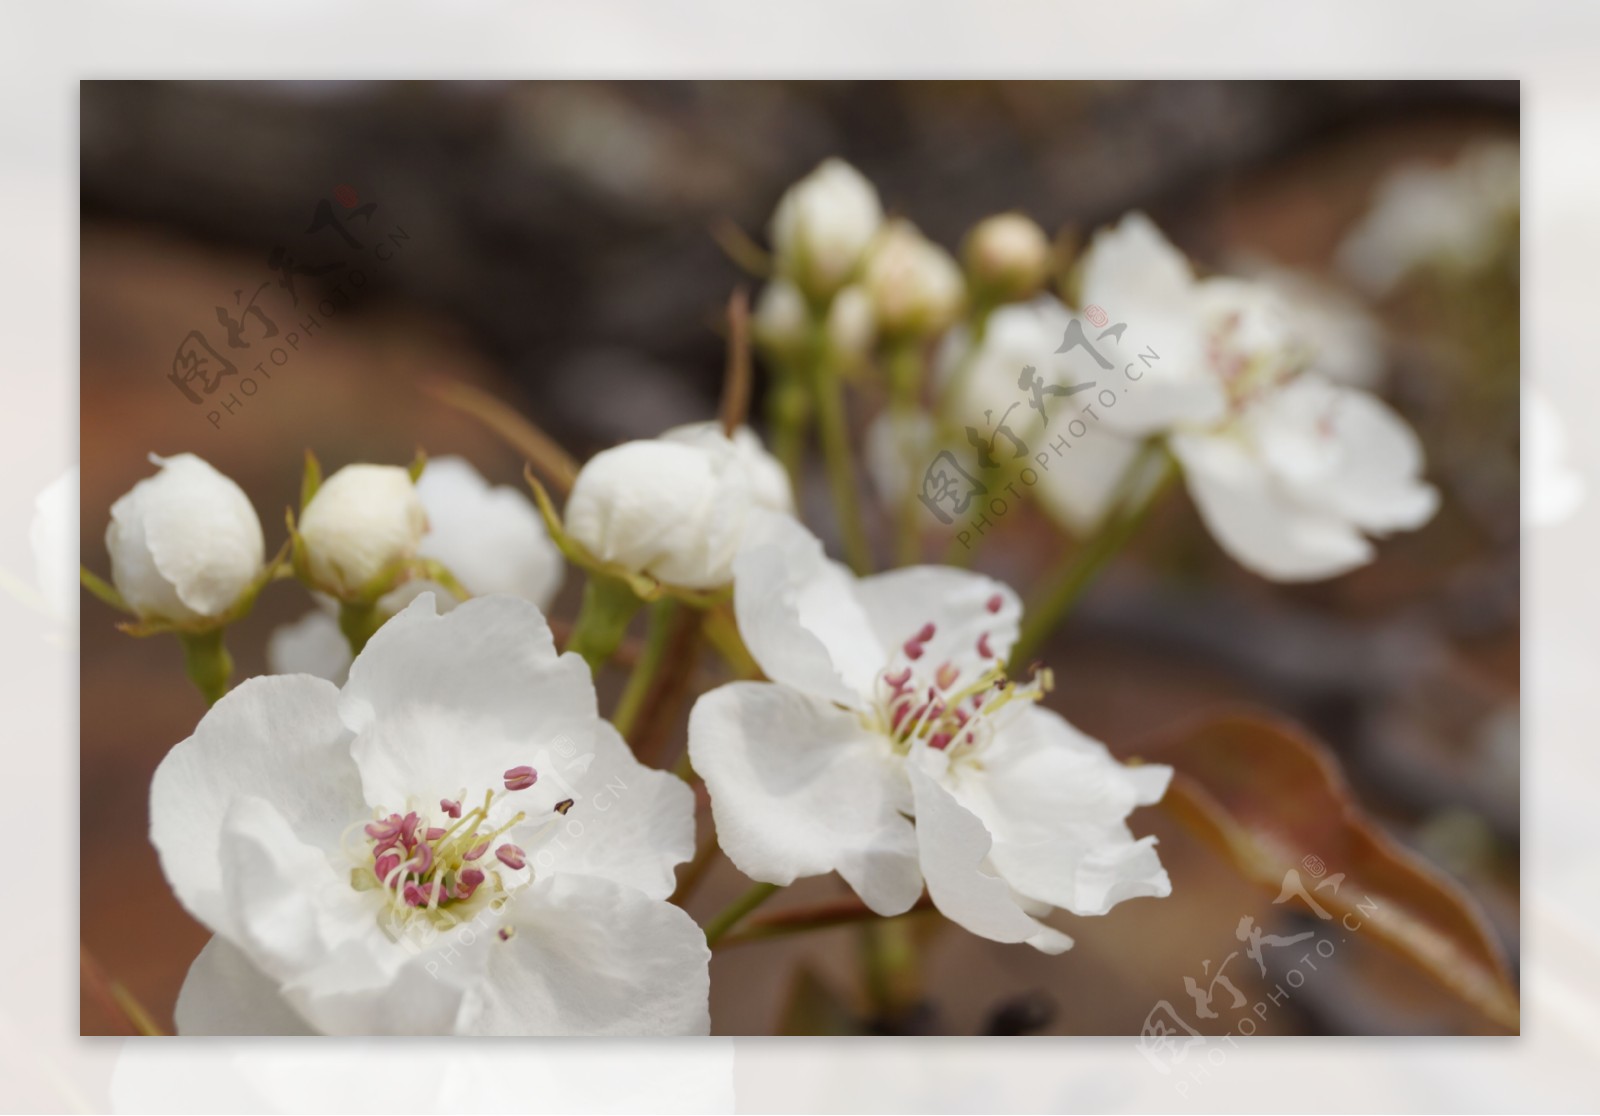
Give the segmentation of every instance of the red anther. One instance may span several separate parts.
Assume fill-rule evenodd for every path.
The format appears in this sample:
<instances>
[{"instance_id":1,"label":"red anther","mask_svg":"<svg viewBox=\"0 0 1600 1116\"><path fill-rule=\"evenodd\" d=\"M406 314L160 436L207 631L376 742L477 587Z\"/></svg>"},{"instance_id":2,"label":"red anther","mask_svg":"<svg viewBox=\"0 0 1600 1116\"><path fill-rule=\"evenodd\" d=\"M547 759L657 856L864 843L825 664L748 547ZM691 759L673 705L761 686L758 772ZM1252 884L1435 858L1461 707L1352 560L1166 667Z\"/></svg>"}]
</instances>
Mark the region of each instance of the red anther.
<instances>
[{"instance_id":1,"label":"red anther","mask_svg":"<svg viewBox=\"0 0 1600 1116\"><path fill-rule=\"evenodd\" d=\"M408 812L400 822L399 831L399 837L408 850L415 846L417 842L416 835L417 828L420 823L420 817L414 812Z\"/></svg>"},{"instance_id":2,"label":"red anther","mask_svg":"<svg viewBox=\"0 0 1600 1116\"><path fill-rule=\"evenodd\" d=\"M915 640L908 640L902 647L902 651L906 657L914 661L920 659L924 653L924 648L923 644Z\"/></svg>"},{"instance_id":3,"label":"red anther","mask_svg":"<svg viewBox=\"0 0 1600 1116\"><path fill-rule=\"evenodd\" d=\"M409 905L415 907L424 906L435 901L440 894L442 886L437 880L420 886L414 883L406 885L402 893L404 901Z\"/></svg>"},{"instance_id":4,"label":"red anther","mask_svg":"<svg viewBox=\"0 0 1600 1116\"><path fill-rule=\"evenodd\" d=\"M363 829L366 835L383 846L393 844L399 837L401 822L399 814L392 814L387 818L367 824Z\"/></svg>"},{"instance_id":5,"label":"red anther","mask_svg":"<svg viewBox=\"0 0 1600 1116\"><path fill-rule=\"evenodd\" d=\"M485 873L478 869L471 868L460 871L454 897L458 899L468 899L485 880Z\"/></svg>"},{"instance_id":6,"label":"red anther","mask_svg":"<svg viewBox=\"0 0 1600 1116\"><path fill-rule=\"evenodd\" d=\"M960 670L956 665L950 662L945 662L938 667L936 674L936 683L939 689L948 689L954 685L959 678Z\"/></svg>"},{"instance_id":7,"label":"red anther","mask_svg":"<svg viewBox=\"0 0 1600 1116\"><path fill-rule=\"evenodd\" d=\"M912 701L901 701L894 706L891 715L891 731L898 731L912 707Z\"/></svg>"},{"instance_id":8,"label":"red anther","mask_svg":"<svg viewBox=\"0 0 1600 1116\"><path fill-rule=\"evenodd\" d=\"M495 850L496 857L508 867L514 870L520 870L526 866L525 853L517 846L510 844L503 844Z\"/></svg>"},{"instance_id":9,"label":"red anther","mask_svg":"<svg viewBox=\"0 0 1600 1116\"><path fill-rule=\"evenodd\" d=\"M419 844L415 847L412 857L407 863L407 870L419 876L425 876L431 869L433 865L433 851L431 846L427 844Z\"/></svg>"},{"instance_id":10,"label":"red anther","mask_svg":"<svg viewBox=\"0 0 1600 1116\"><path fill-rule=\"evenodd\" d=\"M374 869L374 875L379 882L386 885L390 877L401 864L401 858L396 854L390 853L376 858Z\"/></svg>"},{"instance_id":11,"label":"red anther","mask_svg":"<svg viewBox=\"0 0 1600 1116\"><path fill-rule=\"evenodd\" d=\"M464 861L473 861L479 859L488 850L489 846L488 842L484 841L475 845L467 852L463 858Z\"/></svg>"},{"instance_id":12,"label":"red anther","mask_svg":"<svg viewBox=\"0 0 1600 1116\"><path fill-rule=\"evenodd\" d=\"M440 809L453 819L459 819L462 814L462 808L460 802L456 800L446 799L440 799Z\"/></svg>"},{"instance_id":13,"label":"red anther","mask_svg":"<svg viewBox=\"0 0 1600 1116\"><path fill-rule=\"evenodd\" d=\"M928 742L929 746L937 750L943 750L947 748L951 742L953 738L952 734L948 732L940 732L931 736Z\"/></svg>"},{"instance_id":14,"label":"red anther","mask_svg":"<svg viewBox=\"0 0 1600 1116\"><path fill-rule=\"evenodd\" d=\"M977 650L979 655L984 658L994 658L995 656L989 642L989 632L984 632L980 636L977 642Z\"/></svg>"},{"instance_id":15,"label":"red anther","mask_svg":"<svg viewBox=\"0 0 1600 1116\"><path fill-rule=\"evenodd\" d=\"M526 765L520 765L507 770L504 774L504 783L507 790L518 791L531 787L536 783L538 776L534 768Z\"/></svg>"},{"instance_id":16,"label":"red anther","mask_svg":"<svg viewBox=\"0 0 1600 1116\"><path fill-rule=\"evenodd\" d=\"M908 666L895 673L888 673L884 674L884 680L894 691L898 692L907 686L911 677L911 670Z\"/></svg>"},{"instance_id":17,"label":"red anther","mask_svg":"<svg viewBox=\"0 0 1600 1116\"><path fill-rule=\"evenodd\" d=\"M1003 605L1003 595L996 593L988 599L985 606L987 611L992 614L997 614L1001 609Z\"/></svg>"},{"instance_id":18,"label":"red anther","mask_svg":"<svg viewBox=\"0 0 1600 1116\"><path fill-rule=\"evenodd\" d=\"M932 622L928 622L922 627L914 638L915 642L920 643L925 643L932 639L936 630L935 626Z\"/></svg>"}]
</instances>

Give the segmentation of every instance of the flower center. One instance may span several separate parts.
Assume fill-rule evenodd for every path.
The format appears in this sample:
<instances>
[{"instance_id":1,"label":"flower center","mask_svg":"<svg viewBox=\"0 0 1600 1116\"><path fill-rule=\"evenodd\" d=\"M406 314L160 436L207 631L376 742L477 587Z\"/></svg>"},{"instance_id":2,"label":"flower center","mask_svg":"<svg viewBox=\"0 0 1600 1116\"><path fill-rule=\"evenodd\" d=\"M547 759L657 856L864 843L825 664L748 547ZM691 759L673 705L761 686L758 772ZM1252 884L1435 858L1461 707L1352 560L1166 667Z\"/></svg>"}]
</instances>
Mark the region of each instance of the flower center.
<instances>
[{"instance_id":1,"label":"flower center","mask_svg":"<svg viewBox=\"0 0 1600 1116\"><path fill-rule=\"evenodd\" d=\"M1207 358L1223 382L1232 412L1237 415L1261 398L1299 375L1308 364L1309 352L1292 343L1279 348L1254 345L1248 336L1243 313L1235 311L1223 315L1213 324L1207 338Z\"/></svg>"},{"instance_id":2,"label":"flower center","mask_svg":"<svg viewBox=\"0 0 1600 1116\"><path fill-rule=\"evenodd\" d=\"M982 632L975 644L979 658L991 663L974 677L963 680L961 667L947 660L930 668L921 662L938 628L930 620L902 645L898 653L876 677L873 710L861 718L867 727L886 736L899 754L906 754L918 740L936 749L965 754L978 749L991 738L999 712L1014 701L1038 702L1053 687L1053 674L1047 669L1033 667L1032 680L1022 686L1011 680L990 645L990 632ZM991 614L999 611L1002 599L997 595L987 603Z\"/></svg>"},{"instance_id":3,"label":"flower center","mask_svg":"<svg viewBox=\"0 0 1600 1116\"><path fill-rule=\"evenodd\" d=\"M365 847L351 850L358 865L351 870L351 884L358 890L382 889L385 916L381 921L392 932L419 918L453 925L462 907L484 897L500 897L531 881L524 851L513 843L499 841L506 832L528 820L526 812L518 811L498 827L488 824L492 809L499 800L535 785L538 775L532 767L518 766L503 773L504 790L485 792L480 805L465 811L460 797L440 799L437 812L412 809L353 824L345 833L362 832ZM563 815L572 804L570 799L557 804L553 812Z\"/></svg>"}]
</instances>

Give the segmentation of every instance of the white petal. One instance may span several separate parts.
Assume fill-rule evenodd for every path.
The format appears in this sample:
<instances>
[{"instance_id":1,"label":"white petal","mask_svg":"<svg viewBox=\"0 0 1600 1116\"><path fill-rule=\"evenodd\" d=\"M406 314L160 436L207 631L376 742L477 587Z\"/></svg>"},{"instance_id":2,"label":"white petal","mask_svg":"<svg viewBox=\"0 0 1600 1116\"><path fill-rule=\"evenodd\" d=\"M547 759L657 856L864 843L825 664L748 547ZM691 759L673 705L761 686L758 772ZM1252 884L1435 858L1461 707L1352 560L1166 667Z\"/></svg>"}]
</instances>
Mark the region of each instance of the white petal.
<instances>
[{"instance_id":1,"label":"white petal","mask_svg":"<svg viewBox=\"0 0 1600 1116\"><path fill-rule=\"evenodd\" d=\"M599 877L636 888L653 899L666 899L675 890L675 866L692 858L695 837L694 796L687 783L673 774L640 765L618 732L609 723L601 722L595 735L593 753L535 755L532 763L539 772L536 806L571 798L574 805L534 844L523 845L538 877L566 873ZM541 814L548 817L550 805Z\"/></svg>"},{"instance_id":2,"label":"white petal","mask_svg":"<svg viewBox=\"0 0 1600 1116\"><path fill-rule=\"evenodd\" d=\"M491 939L482 1010L471 1023L472 1033L483 1035L652 1036L709 1034L709 952L702 930L679 907L649 899L634 889L592 877L559 875L540 880L516 894L504 921L513 930L509 940Z\"/></svg>"},{"instance_id":3,"label":"white petal","mask_svg":"<svg viewBox=\"0 0 1600 1116\"><path fill-rule=\"evenodd\" d=\"M1141 442L1119 435L1107 426L1092 427L1080 438L1068 440L1068 446L1058 453L1050 452L1045 467L1039 470L1038 497L1045 510L1076 534L1085 534L1097 527L1109 511L1119 485L1138 456Z\"/></svg>"},{"instance_id":4,"label":"white petal","mask_svg":"<svg viewBox=\"0 0 1600 1116\"><path fill-rule=\"evenodd\" d=\"M939 664L950 662L962 668L962 681L968 681L997 662L1004 662L1017 638L1022 604L1014 591L1002 582L977 573L945 566L921 566L904 568L862 578L856 585L856 593L880 645L903 657L903 646L930 622L935 630L917 663L919 669L935 670ZM982 656L977 648L981 638L987 633L989 656Z\"/></svg>"},{"instance_id":5,"label":"white petal","mask_svg":"<svg viewBox=\"0 0 1600 1116\"><path fill-rule=\"evenodd\" d=\"M990 859L997 872L1020 894L1081 915L1102 914L1117 901L1139 895L1167 895L1171 886L1153 849L1153 839L1135 842L1123 821L1135 807L1159 801L1171 776L1171 768L1158 765L1127 767L1115 761L1101 744L1083 734L1053 712L1034 705L1009 721L983 753L981 769L952 765L946 786L961 804L977 816L994 838Z\"/></svg>"},{"instance_id":6,"label":"white petal","mask_svg":"<svg viewBox=\"0 0 1600 1116\"><path fill-rule=\"evenodd\" d=\"M441 617L433 613L433 596L426 594L375 633L353 665L339 704L341 717L357 736L352 748L369 805L395 810L414 797L431 810L441 799L501 790L505 770L532 762L537 753L564 747L591 749L596 717L595 693L587 667L577 655L558 656L545 617L530 603L506 596L475 598ZM521 807L513 794L496 803L508 813Z\"/></svg>"},{"instance_id":7,"label":"white petal","mask_svg":"<svg viewBox=\"0 0 1600 1116\"><path fill-rule=\"evenodd\" d=\"M564 574L563 560L533 502L521 490L505 485L491 486L466 460L456 457L430 458L415 488L428 517L429 530L417 550L421 556L438 560L474 595L507 594L524 598L545 610L559 588Z\"/></svg>"},{"instance_id":8,"label":"white petal","mask_svg":"<svg viewBox=\"0 0 1600 1116\"><path fill-rule=\"evenodd\" d=\"M915 763L907 765L916 806L916 830L922 870L934 903L944 915L974 934L1000 942L1026 942L1045 953L1060 953L1071 947L1072 939L1026 914L1004 880L985 869L992 840L983 823Z\"/></svg>"},{"instance_id":9,"label":"white petal","mask_svg":"<svg viewBox=\"0 0 1600 1116\"><path fill-rule=\"evenodd\" d=\"M742 682L726 685L701 696L690 715L689 742L691 761L709 789L719 843L737 867L753 879L786 885L798 878L839 870L874 911L888 916L908 909L920 892L911 823L902 815L910 806L900 761L884 739L862 727L856 715L789 688L769 683Z\"/></svg>"},{"instance_id":10,"label":"white petal","mask_svg":"<svg viewBox=\"0 0 1600 1116\"><path fill-rule=\"evenodd\" d=\"M820 541L793 518L767 513L754 513L734 566L736 623L747 647L768 678L842 704L855 705L872 689L878 672L888 663L888 651L879 643L855 594L856 579L846 568L826 558Z\"/></svg>"},{"instance_id":11,"label":"white petal","mask_svg":"<svg viewBox=\"0 0 1600 1116\"><path fill-rule=\"evenodd\" d=\"M351 660L349 645L335 617L319 609L313 609L293 623L278 626L269 637L266 652L269 674L308 674L339 684L345 680Z\"/></svg>"},{"instance_id":12,"label":"white petal","mask_svg":"<svg viewBox=\"0 0 1600 1116\"><path fill-rule=\"evenodd\" d=\"M277 984L259 971L239 949L219 936L213 936L192 963L178 996L174 1014L177 1033L181 1036L210 1035L214 1036L307 1035L317 1034L283 998Z\"/></svg>"},{"instance_id":13,"label":"white petal","mask_svg":"<svg viewBox=\"0 0 1600 1116\"><path fill-rule=\"evenodd\" d=\"M228 924L219 854L224 818L235 800L250 794L271 802L303 840L326 849L336 849L344 829L366 813L356 769L349 756L349 734L337 716L338 691L326 681L302 675L250 678L222 698L200 721L192 736L175 746L160 763L152 782L150 802L151 837L168 880L184 906L214 929Z\"/></svg>"},{"instance_id":14,"label":"white petal","mask_svg":"<svg viewBox=\"0 0 1600 1116\"><path fill-rule=\"evenodd\" d=\"M1312 580L1336 576L1371 561L1373 549L1359 531L1338 516L1304 507L1275 482L1263 464L1245 445L1226 436L1182 434L1172 436L1169 445L1183 465L1186 482L1207 527L1221 546L1242 565L1263 576L1280 581Z\"/></svg>"},{"instance_id":15,"label":"white petal","mask_svg":"<svg viewBox=\"0 0 1600 1116\"><path fill-rule=\"evenodd\" d=\"M318 586L341 595L358 591L402 560L414 556L427 526L427 517L408 470L398 466L355 464L343 467L324 481L300 517L299 532L305 545L310 573Z\"/></svg>"},{"instance_id":16,"label":"white petal","mask_svg":"<svg viewBox=\"0 0 1600 1116\"><path fill-rule=\"evenodd\" d=\"M1250 420L1266 458L1305 505L1333 512L1366 531L1377 533L1414 528L1430 519L1438 507L1438 492L1420 480L1424 453L1416 433L1394 412L1374 396L1360 390L1339 387L1317 376L1306 374L1278 392L1253 413Z\"/></svg>"}]
</instances>

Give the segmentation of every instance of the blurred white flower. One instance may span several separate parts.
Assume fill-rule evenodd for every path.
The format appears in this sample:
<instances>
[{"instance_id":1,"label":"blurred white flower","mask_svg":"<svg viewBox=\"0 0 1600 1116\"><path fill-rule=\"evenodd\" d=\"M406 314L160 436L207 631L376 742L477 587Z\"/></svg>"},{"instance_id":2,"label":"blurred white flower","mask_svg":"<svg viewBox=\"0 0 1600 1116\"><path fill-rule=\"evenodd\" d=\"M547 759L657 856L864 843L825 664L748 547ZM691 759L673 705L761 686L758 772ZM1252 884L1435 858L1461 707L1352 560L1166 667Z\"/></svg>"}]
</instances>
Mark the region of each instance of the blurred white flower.
<instances>
[{"instance_id":1,"label":"blurred white flower","mask_svg":"<svg viewBox=\"0 0 1600 1116\"><path fill-rule=\"evenodd\" d=\"M1386 294L1415 267L1426 262L1439 262L1468 269L1482 265L1520 206L1520 152L1516 143L1494 142L1467 147L1449 166L1405 166L1384 179L1368 212L1346 238L1337 255L1341 269L1368 292L1380 296Z\"/></svg>"},{"instance_id":2,"label":"blurred white flower","mask_svg":"<svg viewBox=\"0 0 1600 1116\"><path fill-rule=\"evenodd\" d=\"M151 791L151 837L166 875L183 906L216 934L193 964L175 1010L180 1033L578 1035L707 1033L708 953L702 932L682 910L667 903L675 866L692 855L693 796L679 779L638 765L617 732L597 718L593 684L581 658L558 654L544 618L531 604L506 597L479 597L440 617L426 594L371 637L342 689L308 676L251 678L219 701L158 767ZM563 750L588 758L586 766L560 759Z\"/></svg>"},{"instance_id":3,"label":"blurred white flower","mask_svg":"<svg viewBox=\"0 0 1600 1116\"><path fill-rule=\"evenodd\" d=\"M342 599L365 592L376 580L415 555L428 523L409 470L398 466L355 464L343 467L323 482L299 518L298 531L304 543L310 576L316 587Z\"/></svg>"},{"instance_id":4,"label":"blurred white flower","mask_svg":"<svg viewBox=\"0 0 1600 1116\"><path fill-rule=\"evenodd\" d=\"M1561 416L1541 392L1530 386L1525 386L1522 397L1524 452L1527 469L1523 517L1524 526L1537 527L1552 526L1569 518L1585 498L1587 486L1584 477L1570 462L1567 435Z\"/></svg>"},{"instance_id":5,"label":"blurred white flower","mask_svg":"<svg viewBox=\"0 0 1600 1116\"><path fill-rule=\"evenodd\" d=\"M877 326L885 335L916 336L939 333L953 324L959 315L965 298L965 283L959 266L946 250L929 240L907 220L897 218L886 225L869 250L862 283L871 300Z\"/></svg>"},{"instance_id":6,"label":"blurred white flower","mask_svg":"<svg viewBox=\"0 0 1600 1116\"><path fill-rule=\"evenodd\" d=\"M732 564L752 508L791 513L794 505L787 474L750 429L741 426L730 440L717 423L698 423L674 428L656 439L629 442L598 453L580 470L563 512L565 530L598 559L685 589L712 589L728 584L733 575Z\"/></svg>"},{"instance_id":7,"label":"blurred white flower","mask_svg":"<svg viewBox=\"0 0 1600 1116\"><path fill-rule=\"evenodd\" d=\"M257 514L241 487L197 456L186 453L167 458L150 455L162 471L139 482L113 504L106 537L115 587L129 606L142 618L184 623L221 617L237 604L262 571L265 561L263 532Z\"/></svg>"},{"instance_id":8,"label":"blurred white flower","mask_svg":"<svg viewBox=\"0 0 1600 1116\"><path fill-rule=\"evenodd\" d=\"M1015 212L994 215L983 220L970 231L963 246L963 260L975 287L990 293L997 301L1013 301L1027 298L1037 292L1049 275L1051 263L1051 245L1043 229L1029 217Z\"/></svg>"},{"instance_id":9,"label":"blurred white flower","mask_svg":"<svg viewBox=\"0 0 1600 1116\"><path fill-rule=\"evenodd\" d=\"M871 298L861 286L853 284L842 289L830 305L826 322L826 332L830 349L845 367L860 364L869 355L876 339L877 323Z\"/></svg>"},{"instance_id":10,"label":"blurred white flower","mask_svg":"<svg viewBox=\"0 0 1600 1116\"><path fill-rule=\"evenodd\" d=\"M504 594L519 597L547 611L564 577L563 559L532 500L521 490L505 485L491 486L465 458L446 456L429 459L415 487L429 527L416 549L419 557L437 559L471 595ZM267 653L269 673L308 673L340 683L350 662L348 643L338 628L336 603L324 597L319 606L292 624L279 627L269 639ZM455 597L442 586L421 578L410 580L380 599L378 608L385 613L396 613L423 591L435 592L441 610L455 607Z\"/></svg>"},{"instance_id":11,"label":"blurred white flower","mask_svg":"<svg viewBox=\"0 0 1600 1116\"><path fill-rule=\"evenodd\" d=\"M780 272L795 282L814 302L823 303L853 276L884 218L875 187L853 167L838 158L829 158L784 193L773 215L769 232Z\"/></svg>"},{"instance_id":12,"label":"blurred white flower","mask_svg":"<svg viewBox=\"0 0 1600 1116\"><path fill-rule=\"evenodd\" d=\"M1381 324L1359 299L1348 291L1301 271L1256 259L1241 260L1238 269L1242 276L1263 285L1280 301L1292 332L1305 344L1312 368L1344 386L1370 389L1380 385L1385 369L1384 336Z\"/></svg>"},{"instance_id":13,"label":"blurred white flower","mask_svg":"<svg viewBox=\"0 0 1600 1116\"><path fill-rule=\"evenodd\" d=\"M740 633L770 682L735 682L701 696L690 717L691 761L710 791L719 844L743 873L777 885L837 870L873 911L888 917L908 910L926 885L938 909L974 934L1060 953L1072 940L1036 919L1055 906L1081 914L1101 914L1125 899L1171 891L1151 838L1135 839L1124 824L1131 810L1159 800L1171 775L1169 767L1122 767L1101 746L1037 703L1048 682L1009 683L1002 665L1017 634L1020 605L1009 587L981 575L945 567L913 567L859 579L824 556L821 544L796 521L764 515L736 562L735 607Z\"/></svg>"},{"instance_id":14,"label":"blurred white flower","mask_svg":"<svg viewBox=\"0 0 1600 1116\"><path fill-rule=\"evenodd\" d=\"M806 343L810 320L810 312L804 296L793 282L783 277L776 277L764 287L757 298L752 319L753 333L757 342L765 348L781 354L793 353Z\"/></svg>"}]
</instances>

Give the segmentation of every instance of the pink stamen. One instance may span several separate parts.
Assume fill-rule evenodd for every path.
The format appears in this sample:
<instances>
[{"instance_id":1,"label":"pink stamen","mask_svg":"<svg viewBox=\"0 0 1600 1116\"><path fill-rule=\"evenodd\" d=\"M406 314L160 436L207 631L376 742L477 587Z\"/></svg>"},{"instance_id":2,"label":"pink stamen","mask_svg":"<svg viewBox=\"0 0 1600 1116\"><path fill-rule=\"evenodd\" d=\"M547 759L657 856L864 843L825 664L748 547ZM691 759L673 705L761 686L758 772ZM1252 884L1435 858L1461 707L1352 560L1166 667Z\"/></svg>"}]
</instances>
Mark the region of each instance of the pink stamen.
<instances>
[{"instance_id":1,"label":"pink stamen","mask_svg":"<svg viewBox=\"0 0 1600 1116\"><path fill-rule=\"evenodd\" d=\"M526 866L525 854L519 847L509 844L503 844L495 850L496 857L508 867L514 870L520 870Z\"/></svg>"},{"instance_id":2,"label":"pink stamen","mask_svg":"<svg viewBox=\"0 0 1600 1116\"><path fill-rule=\"evenodd\" d=\"M419 876L425 876L431 869L433 865L433 851L431 846L427 844L419 844L415 848L412 858L407 863L407 869Z\"/></svg>"},{"instance_id":3,"label":"pink stamen","mask_svg":"<svg viewBox=\"0 0 1600 1116\"><path fill-rule=\"evenodd\" d=\"M396 854L391 853L376 857L374 868L374 874L378 881L386 886L390 877L401 864L401 858Z\"/></svg>"},{"instance_id":4,"label":"pink stamen","mask_svg":"<svg viewBox=\"0 0 1600 1116\"><path fill-rule=\"evenodd\" d=\"M464 900L470 898L477 888L483 883L486 878L484 872L478 869L465 869L460 873L455 894L455 898Z\"/></svg>"},{"instance_id":5,"label":"pink stamen","mask_svg":"<svg viewBox=\"0 0 1600 1116\"><path fill-rule=\"evenodd\" d=\"M953 738L952 734L948 732L940 732L933 735L929 740L929 746L937 750L943 750L947 748L951 742Z\"/></svg>"},{"instance_id":6,"label":"pink stamen","mask_svg":"<svg viewBox=\"0 0 1600 1116\"><path fill-rule=\"evenodd\" d=\"M486 841L475 845L464 855L463 861L474 861L482 857L489 847L489 843Z\"/></svg>"},{"instance_id":7,"label":"pink stamen","mask_svg":"<svg viewBox=\"0 0 1600 1116\"><path fill-rule=\"evenodd\" d=\"M388 818L370 823L364 827L364 831L367 836L385 847L394 843L399 837L401 821L399 814L391 814Z\"/></svg>"},{"instance_id":8,"label":"pink stamen","mask_svg":"<svg viewBox=\"0 0 1600 1116\"><path fill-rule=\"evenodd\" d=\"M536 783L538 776L534 768L526 765L520 765L507 770L504 774L504 783L507 790L518 791L532 787Z\"/></svg>"},{"instance_id":9,"label":"pink stamen","mask_svg":"<svg viewBox=\"0 0 1600 1116\"><path fill-rule=\"evenodd\" d=\"M408 812L400 822L399 829L399 837L408 850L415 846L417 842L416 833L417 828L420 823L420 817L414 812Z\"/></svg>"},{"instance_id":10,"label":"pink stamen","mask_svg":"<svg viewBox=\"0 0 1600 1116\"><path fill-rule=\"evenodd\" d=\"M944 690L951 688L959 678L960 670L954 663L946 662L938 667L935 680L938 688Z\"/></svg>"},{"instance_id":11,"label":"pink stamen","mask_svg":"<svg viewBox=\"0 0 1600 1116\"><path fill-rule=\"evenodd\" d=\"M426 840L430 842L436 841L444 836L447 830L441 827L429 827L426 832Z\"/></svg>"},{"instance_id":12,"label":"pink stamen","mask_svg":"<svg viewBox=\"0 0 1600 1116\"><path fill-rule=\"evenodd\" d=\"M989 632L984 632L980 636L977 642L977 650L980 656L984 658L995 658L994 653L989 643Z\"/></svg>"},{"instance_id":13,"label":"pink stamen","mask_svg":"<svg viewBox=\"0 0 1600 1116\"><path fill-rule=\"evenodd\" d=\"M453 819L459 819L462 814L462 807L459 801L448 799L440 799L440 809Z\"/></svg>"},{"instance_id":14,"label":"pink stamen","mask_svg":"<svg viewBox=\"0 0 1600 1116\"><path fill-rule=\"evenodd\" d=\"M988 599L985 606L987 611L992 614L997 614L1001 609L1003 605L1003 595L996 593Z\"/></svg>"},{"instance_id":15,"label":"pink stamen","mask_svg":"<svg viewBox=\"0 0 1600 1116\"><path fill-rule=\"evenodd\" d=\"M906 667L895 673L886 673L883 680L896 692L900 691L908 685L911 677L911 667Z\"/></svg>"}]
</instances>

